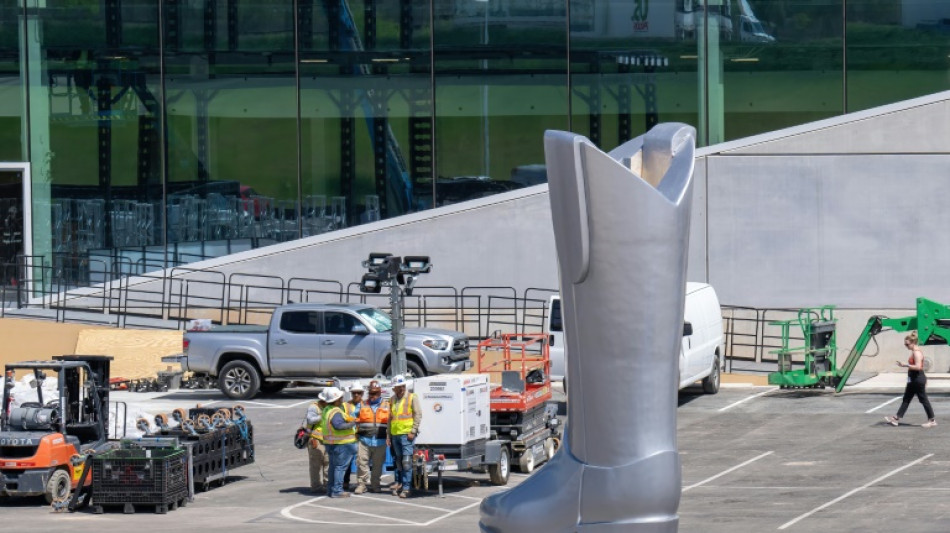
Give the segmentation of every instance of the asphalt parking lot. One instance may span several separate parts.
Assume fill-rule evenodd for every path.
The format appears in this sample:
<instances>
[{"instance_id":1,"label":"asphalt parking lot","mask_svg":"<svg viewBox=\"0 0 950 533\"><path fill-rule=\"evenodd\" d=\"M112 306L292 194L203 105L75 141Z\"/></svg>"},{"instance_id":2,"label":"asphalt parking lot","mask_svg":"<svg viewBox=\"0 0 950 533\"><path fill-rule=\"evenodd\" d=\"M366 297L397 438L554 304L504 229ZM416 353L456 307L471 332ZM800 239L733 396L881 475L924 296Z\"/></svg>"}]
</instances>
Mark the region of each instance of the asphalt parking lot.
<instances>
[{"instance_id":1,"label":"asphalt parking lot","mask_svg":"<svg viewBox=\"0 0 950 533\"><path fill-rule=\"evenodd\" d=\"M680 532L843 531L888 531L917 532L950 531L950 459L946 444L950 426L940 415L950 411L950 388L932 378L930 396L941 425L928 430L918 426L926 419L916 399L900 427L886 426L882 416L895 412L901 392L899 385L851 387L837 397L829 390L779 390L772 387L733 386L711 397L689 390L680 395L678 437L683 466L683 490L680 508ZM346 531L371 528L457 532L477 531L478 504L485 496L507 488L490 486L486 475L447 474L444 498L434 494L402 500L383 494L368 494L339 501L309 495L306 452L292 447L292 437L315 390L299 389L245 403L255 430L256 463L233 470L229 483L197 494L194 502L162 516L143 509L133 516L114 511L99 515L88 512L53 514L41 499L0 499L0 530L45 531L66 527L75 532L149 530L160 528L295 531L317 527L322 531ZM227 406L233 404L214 391L181 391L165 394L119 393L113 399L129 402L132 414L162 412L195 404ZM508 487L514 487L526 477L514 472Z\"/></svg>"}]
</instances>

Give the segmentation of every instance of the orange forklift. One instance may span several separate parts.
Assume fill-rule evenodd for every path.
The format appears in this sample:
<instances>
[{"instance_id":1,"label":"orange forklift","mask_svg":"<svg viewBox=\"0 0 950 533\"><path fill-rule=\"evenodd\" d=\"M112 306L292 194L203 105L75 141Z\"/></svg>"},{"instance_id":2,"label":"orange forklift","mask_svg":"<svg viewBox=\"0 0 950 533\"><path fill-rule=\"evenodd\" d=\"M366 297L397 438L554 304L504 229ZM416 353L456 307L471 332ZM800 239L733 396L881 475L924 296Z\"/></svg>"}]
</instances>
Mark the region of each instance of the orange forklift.
<instances>
[{"instance_id":1,"label":"orange forklift","mask_svg":"<svg viewBox=\"0 0 950 533\"><path fill-rule=\"evenodd\" d=\"M80 482L87 456L107 447L109 415L109 372L112 356L65 355L55 357L50 361L25 361L6 365L0 416L0 496L33 496L44 495L48 503L64 503L77 486L91 484L91 476L87 476ZM32 391L27 400L14 406L13 392L18 373L33 376L29 383ZM44 382L55 378L57 385L55 396L50 397L49 389L44 390Z\"/></svg>"}]
</instances>

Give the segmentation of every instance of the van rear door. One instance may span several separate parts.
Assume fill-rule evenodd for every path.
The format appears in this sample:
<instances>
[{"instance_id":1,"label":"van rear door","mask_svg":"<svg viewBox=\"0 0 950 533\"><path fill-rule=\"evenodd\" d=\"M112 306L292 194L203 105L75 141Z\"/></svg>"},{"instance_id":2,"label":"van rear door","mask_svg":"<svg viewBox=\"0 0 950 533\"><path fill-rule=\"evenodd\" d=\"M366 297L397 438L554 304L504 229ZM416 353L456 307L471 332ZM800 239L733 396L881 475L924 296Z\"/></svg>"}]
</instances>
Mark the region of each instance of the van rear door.
<instances>
[{"instance_id":1,"label":"van rear door","mask_svg":"<svg viewBox=\"0 0 950 533\"><path fill-rule=\"evenodd\" d=\"M551 366L551 379L556 380L563 379L566 374L566 347L564 343L564 337L561 304L559 296L552 296L549 301L549 311L546 328L548 334L549 348L549 354Z\"/></svg>"}]
</instances>

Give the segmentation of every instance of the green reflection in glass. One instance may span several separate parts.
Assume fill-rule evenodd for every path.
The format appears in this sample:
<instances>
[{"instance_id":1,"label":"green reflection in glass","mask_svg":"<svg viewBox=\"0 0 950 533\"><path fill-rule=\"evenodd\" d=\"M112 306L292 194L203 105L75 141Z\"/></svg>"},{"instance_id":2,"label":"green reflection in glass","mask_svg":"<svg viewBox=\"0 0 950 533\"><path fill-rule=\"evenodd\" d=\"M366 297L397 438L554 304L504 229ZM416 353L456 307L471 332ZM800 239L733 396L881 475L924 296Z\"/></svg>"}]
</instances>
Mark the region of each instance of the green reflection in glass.
<instances>
[{"instance_id":1,"label":"green reflection in glass","mask_svg":"<svg viewBox=\"0 0 950 533\"><path fill-rule=\"evenodd\" d=\"M162 253L146 261L148 247L162 244L161 96L156 4L145 0L108 3L89 0L30 0L25 25L28 37L23 56L29 59L29 110L33 198L34 253L42 256L51 268L44 279L70 284L105 280L116 269L128 274L162 266ZM138 250L124 257L125 250Z\"/></svg>"},{"instance_id":2,"label":"green reflection in glass","mask_svg":"<svg viewBox=\"0 0 950 533\"><path fill-rule=\"evenodd\" d=\"M950 89L950 0L924 0L896 3L877 0L847 0L847 42L848 112L856 111Z\"/></svg>"},{"instance_id":3,"label":"green reflection in glass","mask_svg":"<svg viewBox=\"0 0 950 533\"><path fill-rule=\"evenodd\" d=\"M731 25L731 31L722 33L720 62L723 79L725 127L725 141L838 115L843 113L842 0L829 0L794 4L783 0L751 0L739 2L723 0L724 4L719 14L723 22ZM711 72L718 65L710 64L708 68ZM707 16L714 16L711 9Z\"/></svg>"},{"instance_id":4,"label":"green reflection in glass","mask_svg":"<svg viewBox=\"0 0 950 533\"><path fill-rule=\"evenodd\" d=\"M678 121L698 126L699 110L697 32L692 16L684 16L682 1L655 0L621 3L604 0L571 0L571 46L572 130L586 135L599 146L609 149L645 132L658 122Z\"/></svg>"},{"instance_id":5,"label":"green reflection in glass","mask_svg":"<svg viewBox=\"0 0 950 533\"><path fill-rule=\"evenodd\" d=\"M175 244L180 263L298 238L297 151L297 124L292 3L278 0L244 0L224 3L166 3L164 16L168 138L168 241Z\"/></svg>"},{"instance_id":6,"label":"green reflection in glass","mask_svg":"<svg viewBox=\"0 0 950 533\"><path fill-rule=\"evenodd\" d=\"M499 2L451 2L444 0L435 3L436 14L435 41L436 131L439 154L436 172L435 205L443 205L543 182L546 177L535 167L544 162L542 137L545 129L569 129L567 90L564 75L567 67L565 26L566 8L564 4L523 1Z\"/></svg>"},{"instance_id":7,"label":"green reflection in glass","mask_svg":"<svg viewBox=\"0 0 950 533\"><path fill-rule=\"evenodd\" d=\"M20 55L20 44L22 37L22 27L18 0L0 0L0 161L23 161L26 157L23 141L23 102Z\"/></svg>"}]
</instances>

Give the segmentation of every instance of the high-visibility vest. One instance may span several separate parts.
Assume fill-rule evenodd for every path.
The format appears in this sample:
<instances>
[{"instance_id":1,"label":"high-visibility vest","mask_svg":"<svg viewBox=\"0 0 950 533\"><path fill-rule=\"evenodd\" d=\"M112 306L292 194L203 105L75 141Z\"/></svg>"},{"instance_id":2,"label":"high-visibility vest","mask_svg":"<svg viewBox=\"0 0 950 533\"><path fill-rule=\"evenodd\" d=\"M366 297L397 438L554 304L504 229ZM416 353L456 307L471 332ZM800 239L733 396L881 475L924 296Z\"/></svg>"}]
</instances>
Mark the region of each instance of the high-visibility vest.
<instances>
[{"instance_id":1,"label":"high-visibility vest","mask_svg":"<svg viewBox=\"0 0 950 533\"><path fill-rule=\"evenodd\" d=\"M323 442L322 433L323 435L323 420L322 415L325 410L321 411L317 402L313 402L312 405L317 407L317 411L321 413L321 419L316 422L310 426L310 434L311 438L319 442Z\"/></svg>"},{"instance_id":2,"label":"high-visibility vest","mask_svg":"<svg viewBox=\"0 0 950 533\"><path fill-rule=\"evenodd\" d=\"M338 430L332 426L332 420L335 414L340 413L346 420L346 415L344 411L341 407L332 406L325 410L323 418L323 442L328 445L332 445L347 444L356 442L356 427L342 430Z\"/></svg>"},{"instance_id":3,"label":"high-visibility vest","mask_svg":"<svg viewBox=\"0 0 950 533\"><path fill-rule=\"evenodd\" d=\"M395 435L404 435L411 432L413 425L413 410L412 406L414 395L413 393L407 393L400 401L394 397L390 399L390 434Z\"/></svg>"},{"instance_id":4,"label":"high-visibility vest","mask_svg":"<svg viewBox=\"0 0 950 533\"><path fill-rule=\"evenodd\" d=\"M388 425L390 416L389 405L385 402L380 402L375 412L367 402L361 404L357 419L358 427L361 433L370 433L375 431Z\"/></svg>"}]
</instances>

